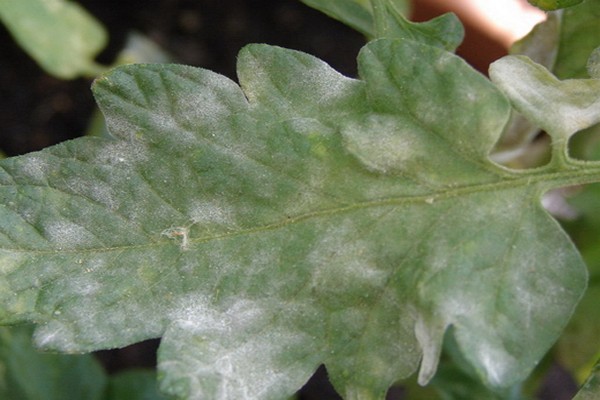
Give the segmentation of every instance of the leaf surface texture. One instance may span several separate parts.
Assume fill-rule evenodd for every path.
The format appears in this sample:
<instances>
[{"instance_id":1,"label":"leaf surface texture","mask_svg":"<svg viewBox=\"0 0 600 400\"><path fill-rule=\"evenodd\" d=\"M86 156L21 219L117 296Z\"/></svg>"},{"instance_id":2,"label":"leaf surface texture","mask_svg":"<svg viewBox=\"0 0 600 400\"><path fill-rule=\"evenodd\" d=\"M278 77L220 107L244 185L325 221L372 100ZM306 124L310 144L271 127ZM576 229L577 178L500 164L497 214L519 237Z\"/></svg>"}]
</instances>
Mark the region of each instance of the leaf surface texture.
<instances>
[{"instance_id":1,"label":"leaf surface texture","mask_svg":"<svg viewBox=\"0 0 600 400\"><path fill-rule=\"evenodd\" d=\"M2 321L33 321L39 324L35 337L40 346L70 352L115 347L162 335L158 364L165 392L192 399L279 399L292 394L324 363L335 387L343 397L383 399L390 384L420 368L419 381L424 384L434 375L445 330L452 325L459 349L491 387L509 387L530 372L561 331L585 287L586 271L572 243L540 204L540 196L562 176L555 171L511 172L487 158L509 117L510 104L492 83L448 51L416 42L381 39L368 44L359 55L360 80L344 77L316 58L294 51L263 45L247 46L239 55L238 73L240 85L209 71L176 65L141 65L120 67L98 79L93 90L114 138L74 140L37 153L3 161L0 176L0 248Z\"/></svg>"}]
</instances>

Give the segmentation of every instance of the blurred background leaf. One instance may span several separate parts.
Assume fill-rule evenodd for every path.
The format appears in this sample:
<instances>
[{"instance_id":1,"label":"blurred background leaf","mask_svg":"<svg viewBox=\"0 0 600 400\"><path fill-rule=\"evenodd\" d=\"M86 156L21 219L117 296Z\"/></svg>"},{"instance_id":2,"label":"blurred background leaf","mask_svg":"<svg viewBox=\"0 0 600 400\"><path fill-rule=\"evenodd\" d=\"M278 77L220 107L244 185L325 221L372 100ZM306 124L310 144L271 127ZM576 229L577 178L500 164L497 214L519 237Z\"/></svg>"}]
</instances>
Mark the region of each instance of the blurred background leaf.
<instances>
[{"instance_id":1,"label":"blurred background leaf","mask_svg":"<svg viewBox=\"0 0 600 400\"><path fill-rule=\"evenodd\" d=\"M80 76L96 76L105 69L93 60L107 43L107 34L103 26L92 16L76 3L62 0L0 0L0 18L23 49L43 68L50 74L63 79L71 79Z\"/></svg>"}]
</instances>

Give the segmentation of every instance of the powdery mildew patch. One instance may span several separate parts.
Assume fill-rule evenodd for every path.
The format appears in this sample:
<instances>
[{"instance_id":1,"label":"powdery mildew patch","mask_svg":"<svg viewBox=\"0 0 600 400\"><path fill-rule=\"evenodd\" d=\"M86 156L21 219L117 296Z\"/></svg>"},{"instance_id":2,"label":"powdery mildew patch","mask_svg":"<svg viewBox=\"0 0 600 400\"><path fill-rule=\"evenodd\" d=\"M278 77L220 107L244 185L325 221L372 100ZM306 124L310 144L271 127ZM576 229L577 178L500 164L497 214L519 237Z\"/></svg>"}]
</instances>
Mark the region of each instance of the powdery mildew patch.
<instances>
[{"instance_id":1,"label":"powdery mildew patch","mask_svg":"<svg viewBox=\"0 0 600 400\"><path fill-rule=\"evenodd\" d=\"M201 225L205 224L216 225L229 228L232 228L236 226L235 219L235 209L227 204L224 200L216 200L198 201L193 202L188 212L191 223Z\"/></svg>"},{"instance_id":2,"label":"powdery mildew patch","mask_svg":"<svg viewBox=\"0 0 600 400\"><path fill-rule=\"evenodd\" d=\"M92 233L91 233L84 227L72 222L61 220L57 221L47 221L43 227L43 230L48 240L54 244L58 249L62 249L76 247L82 247L98 243L98 241Z\"/></svg>"},{"instance_id":3,"label":"powdery mildew patch","mask_svg":"<svg viewBox=\"0 0 600 400\"><path fill-rule=\"evenodd\" d=\"M368 242L359 238L362 230L355 218L344 218L344 219L331 224L322 235L322 239L314 246L307 258L310 263L315 266L313 277L313 286L328 288L338 287L342 290L358 285L368 288L382 287L387 279L387 272L379 269L374 261L376 259Z\"/></svg>"},{"instance_id":4,"label":"powdery mildew patch","mask_svg":"<svg viewBox=\"0 0 600 400\"><path fill-rule=\"evenodd\" d=\"M94 202L98 203L112 211L116 210L120 205L120 200L112 185L99 179L92 181L78 177L67 179L67 185L73 193L76 193L88 198Z\"/></svg>"},{"instance_id":5,"label":"powdery mildew patch","mask_svg":"<svg viewBox=\"0 0 600 400\"><path fill-rule=\"evenodd\" d=\"M90 160L95 164L102 166L108 165L113 166L118 166L122 168L130 167L143 164L149 162L151 156L146 146L138 138L132 138L128 140L109 140L105 141L98 151L94 159Z\"/></svg>"},{"instance_id":6,"label":"powdery mildew patch","mask_svg":"<svg viewBox=\"0 0 600 400\"><path fill-rule=\"evenodd\" d=\"M171 332L167 333L166 339L169 354L163 356L158 366L161 370L170 374L182 376L189 383L190 391L186 396L192 399L201 399L210 398L219 400L234 399L251 399L262 398L266 395L272 397L272 392L279 393L292 392L306 380L316 366L307 368L299 363L282 362L279 356L292 348L296 350L302 348L308 352L317 353L307 345L312 339L300 333L275 325L276 318L264 308L269 305L247 300L237 300L223 308L213 306L206 297L191 295L182 299L177 308L171 315L175 320Z\"/></svg>"},{"instance_id":7,"label":"powdery mildew patch","mask_svg":"<svg viewBox=\"0 0 600 400\"><path fill-rule=\"evenodd\" d=\"M383 115L371 115L362 121L349 123L342 131L347 147L365 166L374 171L385 173L403 170L411 171L415 167L415 163L424 157L429 150L428 144L424 139L426 134L409 120Z\"/></svg>"},{"instance_id":8,"label":"powdery mildew patch","mask_svg":"<svg viewBox=\"0 0 600 400\"><path fill-rule=\"evenodd\" d=\"M46 182L47 177L46 175L48 171L52 169L52 165L50 160L46 157L40 154L33 153L21 158L19 166L20 170L18 171L26 177L26 179L39 184Z\"/></svg>"}]
</instances>

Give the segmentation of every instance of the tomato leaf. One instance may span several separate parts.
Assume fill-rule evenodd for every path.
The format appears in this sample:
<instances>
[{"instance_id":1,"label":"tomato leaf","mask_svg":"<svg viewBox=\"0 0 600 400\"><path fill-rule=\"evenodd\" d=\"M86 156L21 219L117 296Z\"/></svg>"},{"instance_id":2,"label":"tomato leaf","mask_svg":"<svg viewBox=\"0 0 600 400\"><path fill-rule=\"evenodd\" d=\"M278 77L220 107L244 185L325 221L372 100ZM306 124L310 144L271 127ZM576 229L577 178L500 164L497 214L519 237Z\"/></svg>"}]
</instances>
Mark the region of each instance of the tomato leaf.
<instances>
[{"instance_id":1,"label":"tomato leaf","mask_svg":"<svg viewBox=\"0 0 600 400\"><path fill-rule=\"evenodd\" d=\"M360 80L344 77L319 60L303 53L265 45L246 46L237 59L240 85L207 70L175 65L134 65L117 68L96 80L93 90L114 138L84 138L0 163L0 199L1 317L3 322L36 321L36 342L43 347L70 352L116 347L149 338L162 337L158 360L163 390L183 398L239 398L278 399L292 394L324 363L335 388L346 398L383 399L388 386L420 367L419 380L423 385L434 376L445 330L452 326L459 351L488 386L503 389L523 380L557 338L586 287L586 270L571 241L540 204L540 196L551 188L600 180L600 166L570 161L529 171L513 171L493 163L488 156L508 119L511 105L492 83L454 55L438 47L407 40L380 40L369 43L359 55ZM520 79L507 68L501 88L520 87Z\"/></svg>"}]
</instances>

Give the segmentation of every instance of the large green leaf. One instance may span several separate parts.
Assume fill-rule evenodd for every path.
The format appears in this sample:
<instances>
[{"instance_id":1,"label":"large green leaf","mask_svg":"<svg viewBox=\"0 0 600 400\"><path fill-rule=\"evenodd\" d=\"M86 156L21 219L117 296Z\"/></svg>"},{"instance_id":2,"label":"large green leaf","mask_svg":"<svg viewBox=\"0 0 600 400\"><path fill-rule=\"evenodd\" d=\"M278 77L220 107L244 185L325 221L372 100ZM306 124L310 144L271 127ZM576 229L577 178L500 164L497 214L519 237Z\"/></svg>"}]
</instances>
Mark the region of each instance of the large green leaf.
<instances>
[{"instance_id":1,"label":"large green leaf","mask_svg":"<svg viewBox=\"0 0 600 400\"><path fill-rule=\"evenodd\" d=\"M238 70L241 88L226 78L205 70L173 65L141 65L120 67L97 80L93 89L115 139L85 138L1 162L0 186L0 301L3 322L31 320L40 324L34 337L40 346L70 352L119 346L162 335L158 364L164 391L186 398L283 398L297 390L320 364L325 364L336 388L346 399L381 399L392 382L412 374L421 362L419 382L426 383L435 372L444 332L452 324L458 348L487 385L505 389L526 376L558 336L585 288L586 271L571 241L539 203L542 193L557 186L600 180L597 162L583 166L569 159L530 171L512 171L492 163L487 157L509 117L509 102L488 80L450 52L411 41L381 40L369 43L359 55L360 81L343 77L322 62L306 54L264 45L252 45L240 52ZM513 72L499 67L497 76Z\"/></svg>"},{"instance_id":2,"label":"large green leaf","mask_svg":"<svg viewBox=\"0 0 600 400\"><path fill-rule=\"evenodd\" d=\"M69 79L82 75L89 76L95 76L103 70L101 66L95 63L94 58L104 47L107 41L107 35L102 25L77 4L69 0L0 0L0 19L9 29L21 47L47 71L60 78Z\"/></svg>"}]
</instances>

